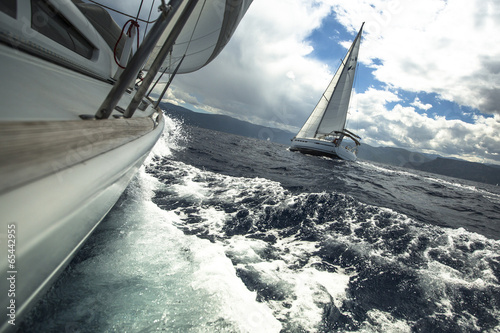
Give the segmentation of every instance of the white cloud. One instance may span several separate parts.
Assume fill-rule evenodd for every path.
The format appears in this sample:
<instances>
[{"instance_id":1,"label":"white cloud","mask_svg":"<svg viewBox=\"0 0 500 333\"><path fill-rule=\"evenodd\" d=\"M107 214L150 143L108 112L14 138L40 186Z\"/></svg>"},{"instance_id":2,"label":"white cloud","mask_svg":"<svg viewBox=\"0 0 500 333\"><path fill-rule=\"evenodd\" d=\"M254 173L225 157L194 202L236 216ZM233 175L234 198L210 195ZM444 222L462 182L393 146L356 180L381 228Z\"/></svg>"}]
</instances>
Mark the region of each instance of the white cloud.
<instances>
[{"instance_id":1,"label":"white cloud","mask_svg":"<svg viewBox=\"0 0 500 333\"><path fill-rule=\"evenodd\" d=\"M436 93L444 99L479 109L483 113L500 113L500 35L496 33L500 28L500 5L499 1L469 0L455 0L451 1L431 0L414 1L406 0L385 1L381 0L335 0L334 6L340 21L346 26L352 29L358 26L359 22L366 21L365 38L361 59L376 68L374 74L377 79L394 87L416 92L422 91ZM379 59L383 65L373 65L372 59Z\"/></svg>"},{"instance_id":2,"label":"white cloud","mask_svg":"<svg viewBox=\"0 0 500 333\"><path fill-rule=\"evenodd\" d=\"M329 5L312 3L307 0L292 1L276 0L271 2L255 0L252 4L232 39L220 55L210 64L197 72L178 76L172 85L175 95L182 90L197 98L199 104L216 108L221 112L257 123L267 125L271 122L277 126L297 130L297 126L301 126L313 108L332 75L327 66L308 56L314 49L304 40L316 29L320 27L322 19L330 13L331 9Z\"/></svg>"},{"instance_id":3,"label":"white cloud","mask_svg":"<svg viewBox=\"0 0 500 333\"><path fill-rule=\"evenodd\" d=\"M314 51L307 38L334 9L340 23L354 34L362 21L366 22L364 32L360 60L374 69L375 78L386 84L389 90L370 89L354 98L350 124L359 129L366 143L401 147L475 159L479 156L500 160L499 117L476 116L474 125L458 120L446 120L439 111L439 103L425 104L417 98L407 107L399 98L395 90L435 93L442 99L477 108L483 113L500 114L500 42L495 32L500 29L500 4L481 0L468 1L464 0L445 1L435 0L410 1L356 0L328 0L313 2L306 0L277 0L271 1L255 0L226 48L211 64L197 72L176 77L169 93L170 97L216 113L222 113L255 123L297 131L312 110L333 74L335 64L324 64L312 57ZM416 112L415 108L426 110L433 109L435 118ZM400 102L389 110L385 107L387 102ZM346 47L351 42L348 37L342 44Z\"/></svg>"},{"instance_id":4,"label":"white cloud","mask_svg":"<svg viewBox=\"0 0 500 333\"><path fill-rule=\"evenodd\" d=\"M389 102L396 102L400 101L396 94L389 91L382 91L371 88L365 92L354 96L357 110L351 114L350 124L360 128L359 134L364 138L364 142L369 144L407 148L407 149L462 158L480 162L487 161L500 161L500 114L493 117L478 116L475 123L469 123L459 120L448 120L441 116L430 118L423 114L416 112L414 107L404 107L398 103L392 109L388 110L385 104Z\"/></svg>"},{"instance_id":5,"label":"white cloud","mask_svg":"<svg viewBox=\"0 0 500 333\"><path fill-rule=\"evenodd\" d=\"M423 104L417 96L414 101L414 102L411 103L411 105L423 110L428 110L433 107L432 106L431 104Z\"/></svg>"}]
</instances>

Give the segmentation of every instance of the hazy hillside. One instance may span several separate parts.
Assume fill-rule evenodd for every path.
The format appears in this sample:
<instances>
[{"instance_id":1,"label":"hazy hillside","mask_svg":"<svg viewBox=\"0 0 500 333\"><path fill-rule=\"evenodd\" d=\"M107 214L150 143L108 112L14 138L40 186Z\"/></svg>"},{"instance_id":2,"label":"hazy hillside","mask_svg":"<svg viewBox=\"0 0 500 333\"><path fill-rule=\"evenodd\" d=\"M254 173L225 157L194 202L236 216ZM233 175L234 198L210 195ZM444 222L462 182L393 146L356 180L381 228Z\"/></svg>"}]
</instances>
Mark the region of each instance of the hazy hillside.
<instances>
[{"instance_id":1,"label":"hazy hillside","mask_svg":"<svg viewBox=\"0 0 500 333\"><path fill-rule=\"evenodd\" d=\"M399 148L387 147L373 147L367 144L363 144L359 147L358 154L358 158L363 160L367 160L376 162L398 166L404 166L409 163L413 163L417 165L423 163L433 160L434 159L423 154L418 153Z\"/></svg>"},{"instance_id":2,"label":"hazy hillside","mask_svg":"<svg viewBox=\"0 0 500 333\"><path fill-rule=\"evenodd\" d=\"M500 169L494 166L460 160L447 159L439 157L434 160L420 164L409 163L405 166L419 170L459 178L496 185L496 184L500 184Z\"/></svg>"},{"instance_id":3,"label":"hazy hillside","mask_svg":"<svg viewBox=\"0 0 500 333\"><path fill-rule=\"evenodd\" d=\"M181 119L185 124L209 129L264 140L268 140L283 144L288 145L295 134L279 129L266 127L239 120L225 115L209 114L199 113L191 111L182 107L167 103L161 103L161 108L174 118Z\"/></svg>"}]
</instances>

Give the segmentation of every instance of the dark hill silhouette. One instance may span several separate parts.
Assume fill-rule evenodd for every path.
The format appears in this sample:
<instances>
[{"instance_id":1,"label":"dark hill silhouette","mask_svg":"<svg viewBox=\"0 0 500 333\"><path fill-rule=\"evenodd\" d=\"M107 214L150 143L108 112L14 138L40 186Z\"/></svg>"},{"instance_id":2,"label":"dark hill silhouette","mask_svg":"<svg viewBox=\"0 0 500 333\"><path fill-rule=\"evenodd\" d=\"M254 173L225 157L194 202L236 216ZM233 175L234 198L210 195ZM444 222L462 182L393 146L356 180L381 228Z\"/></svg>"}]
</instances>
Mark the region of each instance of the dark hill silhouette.
<instances>
[{"instance_id":1,"label":"dark hill silhouette","mask_svg":"<svg viewBox=\"0 0 500 333\"><path fill-rule=\"evenodd\" d=\"M291 139L293 138L294 134L283 130L257 125L236 119L226 115L210 114L194 112L179 106L167 103L161 103L161 108L167 112L167 114L175 118L182 120L185 124L233 134L264 140L268 140L286 145L289 145Z\"/></svg>"},{"instance_id":2,"label":"dark hill silhouette","mask_svg":"<svg viewBox=\"0 0 500 333\"><path fill-rule=\"evenodd\" d=\"M494 166L460 160L450 159L439 157L431 161L419 164L411 163L406 164L405 167L407 167L419 170L448 176L458 178L470 180L478 182L488 183L493 185L500 184L500 169Z\"/></svg>"}]
</instances>

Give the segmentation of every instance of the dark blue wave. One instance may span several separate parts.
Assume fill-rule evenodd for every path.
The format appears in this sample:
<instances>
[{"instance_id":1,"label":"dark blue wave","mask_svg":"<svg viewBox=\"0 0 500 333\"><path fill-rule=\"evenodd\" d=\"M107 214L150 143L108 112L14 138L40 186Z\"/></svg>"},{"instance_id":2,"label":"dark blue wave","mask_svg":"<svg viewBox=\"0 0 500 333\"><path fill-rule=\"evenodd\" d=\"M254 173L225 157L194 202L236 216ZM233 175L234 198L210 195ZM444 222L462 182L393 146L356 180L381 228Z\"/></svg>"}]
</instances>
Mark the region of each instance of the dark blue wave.
<instances>
[{"instance_id":1,"label":"dark blue wave","mask_svg":"<svg viewBox=\"0 0 500 333\"><path fill-rule=\"evenodd\" d=\"M500 235L498 221L499 213L495 195L477 185L415 172L411 173L392 167L338 161L293 153L281 145L193 128L187 146L194 147L175 152L173 161L165 158L152 172L159 179L179 162L208 171L196 179L211 192L204 200L180 199L177 193L157 191L154 202L168 211L183 206L184 223L177 226L188 233L220 243L237 236L265 241L267 245L256 252L262 262L285 261L290 254L282 245L285 239L289 244L304 242L314 244L315 250L301 255L287 268L298 273L307 267L313 267L319 271L336 272L340 270L352 275L347 286L346 297L339 305L332 301L323 303L323 319L317 331L354 331L367 328L376 310L390 315L393 319L403 321L414 332L479 332L498 328L500 304L500 244L479 234L495 239ZM261 302L282 302L283 310L293 306L294 292L286 280L271 281L244 257L228 252L238 275L250 290L256 291ZM215 233L201 216L205 207L213 207L226 213L226 219L220 233ZM184 182L180 166L174 179L167 177L166 185ZM258 182L257 178L278 182L280 190ZM236 192L231 186L227 177L240 177ZM284 320L285 330L296 331L297 327ZM494 198L486 199L484 193L491 193Z\"/></svg>"}]
</instances>

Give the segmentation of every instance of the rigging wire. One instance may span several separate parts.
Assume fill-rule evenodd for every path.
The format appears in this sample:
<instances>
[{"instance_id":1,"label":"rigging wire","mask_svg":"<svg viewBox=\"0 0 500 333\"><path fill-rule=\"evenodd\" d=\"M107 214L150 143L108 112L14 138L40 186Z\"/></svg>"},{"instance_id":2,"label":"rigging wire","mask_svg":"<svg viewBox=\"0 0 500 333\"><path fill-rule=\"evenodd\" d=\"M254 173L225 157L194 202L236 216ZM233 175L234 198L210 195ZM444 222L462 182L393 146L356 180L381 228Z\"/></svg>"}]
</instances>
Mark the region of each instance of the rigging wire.
<instances>
[{"instance_id":1,"label":"rigging wire","mask_svg":"<svg viewBox=\"0 0 500 333\"><path fill-rule=\"evenodd\" d=\"M152 12L154 5L154 4L156 0L152 0L154 1L152 2L148 17L148 21L150 20ZM144 32L143 39L145 39L148 28L149 22L147 22L146 25Z\"/></svg>"},{"instance_id":2,"label":"rigging wire","mask_svg":"<svg viewBox=\"0 0 500 333\"><path fill-rule=\"evenodd\" d=\"M205 6L206 2L206 0L205 0L201 9L200 10L200 14L199 14L195 25L193 29L192 33L190 37L189 42L185 50L184 54L186 54L188 50L192 40L198 24L201 17L201 15Z\"/></svg>"},{"instance_id":3,"label":"rigging wire","mask_svg":"<svg viewBox=\"0 0 500 333\"><path fill-rule=\"evenodd\" d=\"M204 2L201 8L196 22L192 32L187 46L184 52L184 56L186 55L189 48L190 44L193 39L194 34L198 25L202 13L206 3L206 0L204 0ZM171 69L171 65L165 67L165 68L162 72L159 77L151 88L147 94L148 97L150 93L151 93L162 77L169 68ZM172 53L173 47L170 51L170 62L172 58ZM176 45L180 45L185 43L181 43L179 44L173 44ZM183 56L182 59L184 58Z\"/></svg>"},{"instance_id":4,"label":"rigging wire","mask_svg":"<svg viewBox=\"0 0 500 333\"><path fill-rule=\"evenodd\" d=\"M143 22L146 23L153 23L157 21L157 19L154 20L150 22L148 17L148 21L141 19L137 17L137 18L133 16L123 12L116 9L102 4L94 0L86 0L97 5L104 8L117 13L124 16L128 17L137 21Z\"/></svg>"},{"instance_id":5,"label":"rigging wire","mask_svg":"<svg viewBox=\"0 0 500 333\"><path fill-rule=\"evenodd\" d=\"M138 10L137 15L135 19L136 23L139 17L140 13L144 0L141 0L141 2Z\"/></svg>"}]
</instances>

